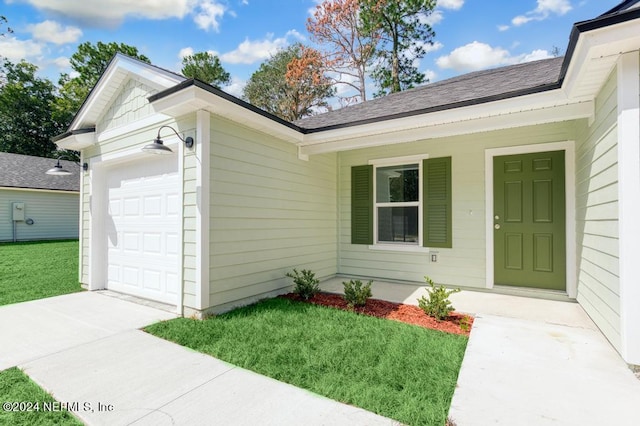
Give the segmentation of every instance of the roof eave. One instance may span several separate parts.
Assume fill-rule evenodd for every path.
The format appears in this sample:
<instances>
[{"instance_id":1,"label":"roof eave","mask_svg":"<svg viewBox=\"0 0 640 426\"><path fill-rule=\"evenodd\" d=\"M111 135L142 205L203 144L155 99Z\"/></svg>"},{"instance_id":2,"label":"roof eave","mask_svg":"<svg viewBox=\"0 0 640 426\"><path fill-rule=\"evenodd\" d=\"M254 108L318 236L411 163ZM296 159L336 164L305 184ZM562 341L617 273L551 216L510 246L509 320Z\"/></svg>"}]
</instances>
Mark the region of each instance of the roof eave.
<instances>
[{"instance_id":1,"label":"roof eave","mask_svg":"<svg viewBox=\"0 0 640 426\"><path fill-rule=\"evenodd\" d=\"M198 80L189 79L173 87L149 97L148 100L155 112L175 117L200 110L206 110L218 116L239 122L248 127L280 137L288 141L296 143L300 141L305 130L295 125L235 97Z\"/></svg>"},{"instance_id":2,"label":"roof eave","mask_svg":"<svg viewBox=\"0 0 640 426\"><path fill-rule=\"evenodd\" d=\"M89 127L89 128L70 130L51 139L60 148L70 150L79 151L93 145L97 142L96 137L96 131L95 127Z\"/></svg>"}]
</instances>

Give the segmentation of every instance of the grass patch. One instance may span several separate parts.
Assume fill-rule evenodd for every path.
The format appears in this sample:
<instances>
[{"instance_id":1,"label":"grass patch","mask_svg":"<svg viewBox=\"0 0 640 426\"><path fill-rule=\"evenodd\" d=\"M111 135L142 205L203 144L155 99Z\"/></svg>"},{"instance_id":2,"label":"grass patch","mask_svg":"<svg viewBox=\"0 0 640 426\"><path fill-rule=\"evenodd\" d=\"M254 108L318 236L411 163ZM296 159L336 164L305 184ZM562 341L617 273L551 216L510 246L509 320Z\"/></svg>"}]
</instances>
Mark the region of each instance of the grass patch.
<instances>
[{"instance_id":1,"label":"grass patch","mask_svg":"<svg viewBox=\"0 0 640 426\"><path fill-rule=\"evenodd\" d=\"M351 404L410 425L444 425L447 416L467 342L464 336L448 334L402 323L279 298L274 298L202 321L185 318L180 318L151 325L145 330L155 335L242 367L314 392L344 403Z\"/></svg>"},{"instance_id":2,"label":"grass patch","mask_svg":"<svg viewBox=\"0 0 640 426\"><path fill-rule=\"evenodd\" d=\"M25 402L34 403L28 406L34 411L7 411L3 408L0 408L0 424L5 425L19 426L23 425L27 426L38 425L82 425L82 423L74 417L67 411L53 411L45 409L45 404L50 404L55 402L52 396L42 389L20 370L14 367L0 372L0 403ZM35 403L38 403L39 412L35 409Z\"/></svg>"},{"instance_id":3,"label":"grass patch","mask_svg":"<svg viewBox=\"0 0 640 426\"><path fill-rule=\"evenodd\" d=\"M49 241L6 243L0 243L0 297L0 305L3 305L77 292L82 290L78 281L78 240L68 240L66 241Z\"/></svg>"}]
</instances>

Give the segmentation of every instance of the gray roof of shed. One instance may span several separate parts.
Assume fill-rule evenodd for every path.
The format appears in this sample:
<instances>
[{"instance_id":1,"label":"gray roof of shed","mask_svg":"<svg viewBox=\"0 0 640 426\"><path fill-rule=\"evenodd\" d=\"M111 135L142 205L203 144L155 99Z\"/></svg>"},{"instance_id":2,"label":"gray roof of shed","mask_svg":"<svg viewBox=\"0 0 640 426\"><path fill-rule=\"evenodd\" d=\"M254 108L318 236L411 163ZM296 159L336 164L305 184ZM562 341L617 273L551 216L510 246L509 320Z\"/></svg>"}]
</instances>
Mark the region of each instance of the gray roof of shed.
<instances>
[{"instance_id":1,"label":"gray roof of shed","mask_svg":"<svg viewBox=\"0 0 640 426\"><path fill-rule=\"evenodd\" d=\"M370 122L455 108L555 89L560 87L560 74L564 57L557 57L466 74L372 100L296 121L296 125L304 129L312 131L326 130L356 124L365 124Z\"/></svg>"},{"instance_id":2,"label":"gray roof of shed","mask_svg":"<svg viewBox=\"0 0 640 426\"><path fill-rule=\"evenodd\" d=\"M0 187L69 191L74 191L79 192L80 184L80 175L81 167L72 161L60 160L61 166L73 174L68 176L59 176L47 175L45 172L56 165L56 159L0 152Z\"/></svg>"}]
</instances>

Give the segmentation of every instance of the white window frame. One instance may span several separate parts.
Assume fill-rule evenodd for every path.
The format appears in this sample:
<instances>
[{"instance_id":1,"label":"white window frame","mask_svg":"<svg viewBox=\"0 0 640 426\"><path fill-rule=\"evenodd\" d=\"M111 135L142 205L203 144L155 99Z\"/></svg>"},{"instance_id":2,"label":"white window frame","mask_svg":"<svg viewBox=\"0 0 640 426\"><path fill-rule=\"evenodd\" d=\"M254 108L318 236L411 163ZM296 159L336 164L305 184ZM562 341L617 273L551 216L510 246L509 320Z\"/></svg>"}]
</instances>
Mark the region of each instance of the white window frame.
<instances>
[{"instance_id":1,"label":"white window frame","mask_svg":"<svg viewBox=\"0 0 640 426\"><path fill-rule=\"evenodd\" d=\"M373 238L374 244L369 246L369 249L374 250L403 251L412 252L428 252L429 248L423 247L423 207L424 203L423 184L423 160L430 157L426 154L422 155L418 155L399 157L377 159L369 160L368 164L373 166ZM418 209L418 243L390 242L378 242L378 207L400 207L415 206L417 202L385 203L377 203L377 167L383 167L409 165L412 164L418 164L418 177L419 199L417 203Z\"/></svg>"}]
</instances>

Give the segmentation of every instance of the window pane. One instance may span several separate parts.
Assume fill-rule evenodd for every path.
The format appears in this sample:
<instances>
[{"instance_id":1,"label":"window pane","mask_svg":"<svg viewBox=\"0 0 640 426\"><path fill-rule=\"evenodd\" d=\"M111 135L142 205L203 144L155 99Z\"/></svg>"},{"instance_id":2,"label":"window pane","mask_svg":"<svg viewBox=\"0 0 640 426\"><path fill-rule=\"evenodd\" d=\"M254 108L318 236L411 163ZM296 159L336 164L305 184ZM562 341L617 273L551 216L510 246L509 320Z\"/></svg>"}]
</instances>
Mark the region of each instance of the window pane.
<instances>
[{"instance_id":1,"label":"window pane","mask_svg":"<svg viewBox=\"0 0 640 426\"><path fill-rule=\"evenodd\" d=\"M378 242L395 242L418 243L418 206L410 207L378 207Z\"/></svg>"},{"instance_id":2,"label":"window pane","mask_svg":"<svg viewBox=\"0 0 640 426\"><path fill-rule=\"evenodd\" d=\"M405 165L385 167L378 167L376 170L376 202L380 203L395 202L409 202L418 201L419 193L418 164L413 164L409 165Z\"/></svg>"}]
</instances>

